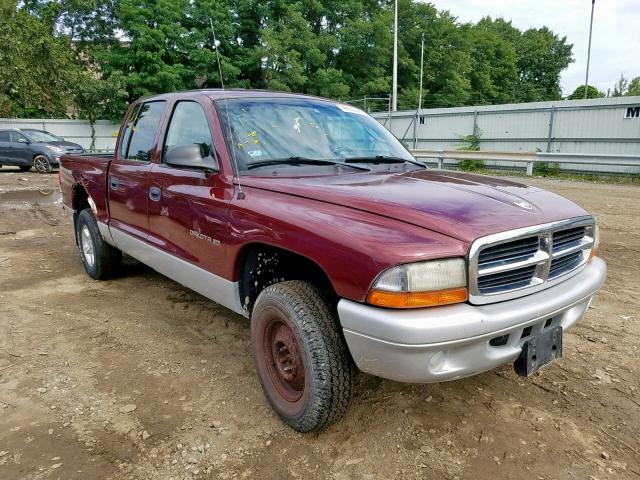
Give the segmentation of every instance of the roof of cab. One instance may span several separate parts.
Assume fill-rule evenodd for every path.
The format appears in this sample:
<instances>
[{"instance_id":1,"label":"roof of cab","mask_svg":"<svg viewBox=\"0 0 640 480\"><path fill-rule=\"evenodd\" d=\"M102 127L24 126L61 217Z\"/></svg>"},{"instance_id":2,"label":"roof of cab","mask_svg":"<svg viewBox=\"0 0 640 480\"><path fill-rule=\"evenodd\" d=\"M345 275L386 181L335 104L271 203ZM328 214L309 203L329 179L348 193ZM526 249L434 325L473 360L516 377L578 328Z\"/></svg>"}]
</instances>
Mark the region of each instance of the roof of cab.
<instances>
[{"instance_id":1,"label":"roof of cab","mask_svg":"<svg viewBox=\"0 0 640 480\"><path fill-rule=\"evenodd\" d=\"M262 97L266 98L281 97L311 98L316 100L333 101L333 100L315 96L277 91L257 89L222 89L206 89L192 90L172 92L144 97L137 100L156 100L185 97L191 97L200 94L214 100L237 98L250 98Z\"/></svg>"}]
</instances>

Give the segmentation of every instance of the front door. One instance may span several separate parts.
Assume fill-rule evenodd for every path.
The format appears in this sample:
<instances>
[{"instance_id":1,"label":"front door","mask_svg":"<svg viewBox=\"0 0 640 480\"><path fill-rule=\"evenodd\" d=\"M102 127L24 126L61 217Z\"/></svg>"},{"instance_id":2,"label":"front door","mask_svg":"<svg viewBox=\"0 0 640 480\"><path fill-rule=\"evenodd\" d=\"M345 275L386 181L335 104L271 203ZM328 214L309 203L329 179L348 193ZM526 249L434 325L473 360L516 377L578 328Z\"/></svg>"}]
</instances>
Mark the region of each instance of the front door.
<instances>
[{"instance_id":1,"label":"front door","mask_svg":"<svg viewBox=\"0 0 640 480\"><path fill-rule=\"evenodd\" d=\"M143 241L148 237L149 224L148 220L149 178L158 130L166 102L162 101L155 101L140 104L130 113L120 146L120 150L109 167L108 183L110 218L109 225L117 244L122 232Z\"/></svg>"},{"instance_id":2,"label":"front door","mask_svg":"<svg viewBox=\"0 0 640 480\"><path fill-rule=\"evenodd\" d=\"M183 100L175 103L167 128L159 164L154 164L151 171L149 198L149 243L172 255L187 261L212 273L219 273L224 269L227 228L227 210L233 191L233 185L225 182L222 174L209 172L196 168L176 168L165 163L164 158L174 147L199 145L205 165L216 168L216 153L209 121L204 106L196 101Z\"/></svg>"}]
</instances>

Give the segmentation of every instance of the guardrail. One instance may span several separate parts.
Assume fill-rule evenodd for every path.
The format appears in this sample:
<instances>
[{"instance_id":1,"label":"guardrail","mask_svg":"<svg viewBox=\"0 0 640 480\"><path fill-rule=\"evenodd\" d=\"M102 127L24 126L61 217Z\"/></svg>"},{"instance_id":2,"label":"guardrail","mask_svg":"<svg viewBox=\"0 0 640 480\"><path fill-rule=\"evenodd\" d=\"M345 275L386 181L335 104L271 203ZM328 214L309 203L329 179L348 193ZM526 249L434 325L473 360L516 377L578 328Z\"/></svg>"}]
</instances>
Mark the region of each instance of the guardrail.
<instances>
[{"instance_id":1,"label":"guardrail","mask_svg":"<svg viewBox=\"0 0 640 480\"><path fill-rule=\"evenodd\" d=\"M531 177L535 163L555 163L560 164L613 166L620 167L636 167L640 170L640 156L630 155L595 154L569 153L525 152L495 152L460 150L436 150L414 149L410 151L416 159L424 159L431 158L436 160L438 169L443 169L447 160L459 162L465 160L490 161L520 163L526 164L526 174ZM589 170L584 173L600 173Z\"/></svg>"}]
</instances>

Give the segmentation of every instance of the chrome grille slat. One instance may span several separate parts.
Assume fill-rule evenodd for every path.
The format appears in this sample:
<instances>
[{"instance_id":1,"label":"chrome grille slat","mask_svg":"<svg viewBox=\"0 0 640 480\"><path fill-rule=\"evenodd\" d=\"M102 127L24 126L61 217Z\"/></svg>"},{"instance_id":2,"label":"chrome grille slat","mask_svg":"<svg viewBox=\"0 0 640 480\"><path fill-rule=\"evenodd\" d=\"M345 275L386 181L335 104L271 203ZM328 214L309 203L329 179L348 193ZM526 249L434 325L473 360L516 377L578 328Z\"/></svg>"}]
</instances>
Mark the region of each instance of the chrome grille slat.
<instances>
[{"instance_id":1,"label":"chrome grille slat","mask_svg":"<svg viewBox=\"0 0 640 480\"><path fill-rule=\"evenodd\" d=\"M519 256L526 256L533 255L538 249L538 240L535 238L530 238L517 241L518 242L510 242L485 249L480 253L479 264L489 263L508 258Z\"/></svg>"},{"instance_id":2,"label":"chrome grille slat","mask_svg":"<svg viewBox=\"0 0 640 480\"><path fill-rule=\"evenodd\" d=\"M534 276L536 269L535 265L525 267L509 272L495 274L480 278L478 284L480 292L482 292L496 288L500 288L510 285L515 285L528 284Z\"/></svg>"},{"instance_id":3,"label":"chrome grille slat","mask_svg":"<svg viewBox=\"0 0 640 480\"><path fill-rule=\"evenodd\" d=\"M518 297L550 286L578 271L587 262L593 243L593 220L590 216L506 232L485 237L473 243L469 257L469 296L471 303L489 303Z\"/></svg>"},{"instance_id":4,"label":"chrome grille slat","mask_svg":"<svg viewBox=\"0 0 640 480\"><path fill-rule=\"evenodd\" d=\"M481 278L488 275L513 270L532 265L536 265L548 261L549 256L547 253L537 250L532 255L525 257L515 257L509 261L504 260L499 262L493 262L483 265L478 268L478 274Z\"/></svg>"},{"instance_id":5,"label":"chrome grille slat","mask_svg":"<svg viewBox=\"0 0 640 480\"><path fill-rule=\"evenodd\" d=\"M549 276L551 278L558 276L565 272L570 270L578 266L582 262L584 253L581 251L577 251L572 254L557 258L552 261L550 269Z\"/></svg>"},{"instance_id":6,"label":"chrome grille slat","mask_svg":"<svg viewBox=\"0 0 640 480\"><path fill-rule=\"evenodd\" d=\"M555 252L569 247L575 244L579 244L583 239L585 235L585 227L578 227L576 228L569 229L565 231L554 232L553 237L553 251Z\"/></svg>"}]
</instances>

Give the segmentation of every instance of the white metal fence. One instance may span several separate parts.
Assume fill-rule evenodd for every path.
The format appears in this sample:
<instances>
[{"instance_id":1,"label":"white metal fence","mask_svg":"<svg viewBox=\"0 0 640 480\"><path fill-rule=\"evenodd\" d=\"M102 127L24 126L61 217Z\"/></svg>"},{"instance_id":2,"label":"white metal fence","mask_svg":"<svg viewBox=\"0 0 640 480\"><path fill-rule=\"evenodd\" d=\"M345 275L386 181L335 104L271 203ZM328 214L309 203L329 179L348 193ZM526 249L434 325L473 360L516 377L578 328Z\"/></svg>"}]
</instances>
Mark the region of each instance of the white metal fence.
<instances>
[{"instance_id":1,"label":"white metal fence","mask_svg":"<svg viewBox=\"0 0 640 480\"><path fill-rule=\"evenodd\" d=\"M472 107L446 108L422 110L419 116L416 111L389 112L384 110L371 115L388 128L410 148L421 150L456 150L463 143L460 137L477 134L480 140L480 150L488 152L529 152L620 155L640 156L640 97L613 98ZM566 169L591 172L636 173L638 168L626 165L575 164L566 164ZM489 162L499 166L516 166L512 161L496 162Z\"/></svg>"},{"instance_id":2,"label":"white metal fence","mask_svg":"<svg viewBox=\"0 0 640 480\"><path fill-rule=\"evenodd\" d=\"M636 172L640 172L640 156L626 155L596 154L563 153L553 152L491 152L460 150L414 150L410 152L419 160L429 165L435 165L439 169L457 167L461 161L469 160L480 161L491 164L513 164L524 166L527 175L533 175L535 164L557 165L566 170L570 165L571 170L584 171L584 167L593 168L599 168L605 171L609 168L630 168Z\"/></svg>"},{"instance_id":3,"label":"white metal fence","mask_svg":"<svg viewBox=\"0 0 640 480\"><path fill-rule=\"evenodd\" d=\"M119 125L111 122L102 120L98 121L94 124L94 134L92 137L92 130L89 122L85 120L57 119L0 119L0 129L5 128L28 128L44 130L64 138L69 141L77 143L83 146L87 150L91 149L93 143L93 150L98 151L110 151L114 150L119 128Z\"/></svg>"}]
</instances>

